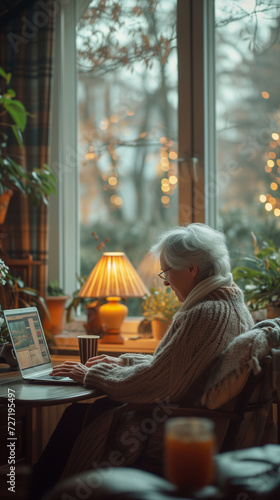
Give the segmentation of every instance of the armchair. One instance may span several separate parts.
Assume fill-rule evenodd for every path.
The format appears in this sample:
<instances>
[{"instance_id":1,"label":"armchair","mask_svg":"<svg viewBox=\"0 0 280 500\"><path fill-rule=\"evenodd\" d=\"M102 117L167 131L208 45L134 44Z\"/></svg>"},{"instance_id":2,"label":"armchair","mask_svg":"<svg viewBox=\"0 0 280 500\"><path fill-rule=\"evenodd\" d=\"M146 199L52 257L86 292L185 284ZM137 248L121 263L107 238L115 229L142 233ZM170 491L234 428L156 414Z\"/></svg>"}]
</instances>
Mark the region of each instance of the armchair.
<instances>
[{"instance_id":1,"label":"armchair","mask_svg":"<svg viewBox=\"0 0 280 500\"><path fill-rule=\"evenodd\" d=\"M265 323L235 338L218 359L211 373L204 374L204 382L197 379L198 384L193 384L192 395L186 394L186 400L171 404L158 400L151 404L125 404L115 409L109 433L106 437L106 443L116 459L117 454L119 463L114 473L108 462L99 465L95 472L88 472L76 475L68 483L70 488L82 477L87 477L93 486L98 477L102 479L107 472L116 478L121 467L130 465L130 470L137 468L163 476L163 439L164 421L170 417L186 415L211 418L216 423L217 451L248 449L267 443L277 443L276 431L271 418L271 410L273 401L279 402L280 347L279 326ZM127 462L119 460L122 456L122 445L126 445L129 454ZM137 436L142 455L136 459L134 453ZM194 401L194 408L189 408L183 404L188 401ZM132 413L137 416L139 427L135 427L135 418L130 419ZM129 435L127 429L130 422L132 422ZM161 462L153 458L162 456Z\"/></svg>"},{"instance_id":2,"label":"armchair","mask_svg":"<svg viewBox=\"0 0 280 500\"><path fill-rule=\"evenodd\" d=\"M276 402L278 411L278 426L279 428L279 402L276 391L272 383L272 370L275 365L272 361L272 357L280 353L280 350L272 350L271 354L264 357L261 363L261 370L256 376L252 371L246 375L247 379L241 390L230 400L217 409L203 408L193 408L185 407L183 403L179 405L161 405L161 409L168 417L195 416L208 418L214 421L216 427L217 443L217 451L222 452L261 445L267 442L280 444L278 428L278 435L272 419L272 403ZM151 404L124 404L116 410L114 420L108 438L113 448L115 433L120 421L126 414L132 411L143 412L143 418L152 420L159 407L158 403ZM155 462L145 457L145 449L140 459L131 466L137 468L163 476L163 463ZM234 394L235 390L231 387L229 393ZM236 384L239 388L239 380Z\"/></svg>"}]
</instances>

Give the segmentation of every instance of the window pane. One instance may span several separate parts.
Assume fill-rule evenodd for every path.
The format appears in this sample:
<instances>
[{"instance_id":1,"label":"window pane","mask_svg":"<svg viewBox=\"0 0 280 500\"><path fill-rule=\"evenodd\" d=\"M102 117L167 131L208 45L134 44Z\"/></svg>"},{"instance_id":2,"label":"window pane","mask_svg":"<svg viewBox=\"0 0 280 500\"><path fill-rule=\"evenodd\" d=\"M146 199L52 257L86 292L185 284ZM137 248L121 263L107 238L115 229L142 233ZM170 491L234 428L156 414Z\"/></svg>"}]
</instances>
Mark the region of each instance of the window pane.
<instances>
[{"instance_id":1,"label":"window pane","mask_svg":"<svg viewBox=\"0 0 280 500\"><path fill-rule=\"evenodd\" d=\"M88 275L103 250L124 251L137 269L160 230L177 223L178 206L177 187L177 99L176 0L144 1L131 0L116 2L95 1L91 2L77 28L78 90L79 120L80 221L81 243L81 274ZM93 231L98 236L98 240L92 236Z\"/></svg>"},{"instance_id":2,"label":"window pane","mask_svg":"<svg viewBox=\"0 0 280 500\"><path fill-rule=\"evenodd\" d=\"M279 196L280 170L280 148L279 95L280 65L279 22L280 14L279 3L269 0L245 0L233 1L215 0L216 16L216 106L218 161L218 199L220 226L226 232L232 248L243 253L252 248L250 235L250 231L258 231L274 237L279 229L280 201Z\"/></svg>"}]
</instances>

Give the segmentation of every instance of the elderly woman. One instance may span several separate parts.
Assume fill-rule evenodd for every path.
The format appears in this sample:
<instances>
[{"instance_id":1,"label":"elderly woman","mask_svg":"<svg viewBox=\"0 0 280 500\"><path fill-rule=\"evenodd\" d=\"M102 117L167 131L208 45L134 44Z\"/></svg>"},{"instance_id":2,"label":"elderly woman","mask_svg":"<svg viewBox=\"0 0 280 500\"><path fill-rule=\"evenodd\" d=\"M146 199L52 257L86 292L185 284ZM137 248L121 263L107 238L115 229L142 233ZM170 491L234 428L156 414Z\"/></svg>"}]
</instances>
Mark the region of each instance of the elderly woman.
<instances>
[{"instance_id":1,"label":"elderly woman","mask_svg":"<svg viewBox=\"0 0 280 500\"><path fill-rule=\"evenodd\" d=\"M164 422L169 415L164 404L201 406L200 400L211 368L219 355L233 338L250 329L254 325L251 316L245 305L242 292L233 281L230 271L230 259L223 234L203 224L195 223L176 227L162 234L158 242L152 247L151 252L160 258L161 271L158 275L164 280L164 285L172 288L182 304L181 309L175 315L170 327L153 355L137 354L123 354L117 358L104 355L89 359L85 366L80 363L67 362L53 369L52 375L68 376L90 388L99 389L109 397L109 409L104 412L104 402L92 405L84 421L86 405L76 405L76 415L71 409L62 419L44 454L34 468L39 477L48 462L59 463L57 476L63 468L63 478L85 470L106 466L122 466L134 464L145 446L145 452L150 458L160 460L162 455L162 435ZM140 412L129 412L115 425L114 416L117 404L130 403L158 403L158 410L151 418ZM60 453L63 447L67 449L62 459Z\"/></svg>"}]
</instances>

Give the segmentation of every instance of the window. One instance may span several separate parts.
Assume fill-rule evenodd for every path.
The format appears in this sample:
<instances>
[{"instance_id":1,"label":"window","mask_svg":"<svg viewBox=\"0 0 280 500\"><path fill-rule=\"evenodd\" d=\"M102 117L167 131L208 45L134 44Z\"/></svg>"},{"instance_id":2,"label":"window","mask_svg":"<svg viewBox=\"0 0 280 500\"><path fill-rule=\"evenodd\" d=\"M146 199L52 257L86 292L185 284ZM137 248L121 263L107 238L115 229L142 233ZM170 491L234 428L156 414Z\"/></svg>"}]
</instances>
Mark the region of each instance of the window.
<instances>
[{"instance_id":1,"label":"window","mask_svg":"<svg viewBox=\"0 0 280 500\"><path fill-rule=\"evenodd\" d=\"M178 223L177 114L178 93L177 88L177 55L176 14L177 0L144 1L128 0L120 2L103 2L92 0L77 26L76 44L77 48L78 95L78 144L80 248L81 275L88 275L104 250L124 251L136 267L141 266L152 243L161 230ZM149 287L157 279L157 272L149 276Z\"/></svg>"},{"instance_id":2,"label":"window","mask_svg":"<svg viewBox=\"0 0 280 500\"><path fill-rule=\"evenodd\" d=\"M279 230L280 203L279 192L280 175L279 98L280 65L279 54L280 45L279 31L280 5L269 0L263 1L253 1L245 0L227 2L215 0L216 47L216 123L217 149L218 225L226 232L233 251L246 253L252 248L250 235L250 231L262 232L275 239Z\"/></svg>"},{"instance_id":3,"label":"window","mask_svg":"<svg viewBox=\"0 0 280 500\"><path fill-rule=\"evenodd\" d=\"M52 200L51 215L55 222L51 231L51 276L59 277L69 294L75 289L75 273L87 273L99 256L97 249L100 240L111 239L111 250L123 249L137 267L155 235L163 227L186 222L203 221L225 230L232 253L246 250L250 245L250 230L261 230L272 236L278 231L280 207L277 195L280 177L278 84L279 80L279 6L271 0L230 0L186 0L150 2L122 1L113 4L121 10L111 14L107 30L98 11L95 20L99 35L94 39L98 54L93 53L87 30L88 17L83 17L90 3L73 1L62 7L62 14L58 22L56 87L54 107L54 123L59 123L58 133L54 133L52 144L53 165L57 168L59 179L59 197ZM157 5L159 18L155 22L166 22L166 31L150 26L151 16L141 11L142 6ZM163 66L157 61L155 35L163 33L161 51L168 47L167 63ZM131 63L133 52L127 52L133 42L135 51L139 39L148 52L147 63L142 57ZM108 47L110 30L114 34L110 57L103 57ZM135 16L126 21L124 9L134 9ZM114 33L114 23L125 22L117 37ZM155 106L161 91L165 110ZM117 40L124 59L122 66L115 45ZM160 186L169 180L170 196ZM166 164L167 172L158 168L161 157ZM126 43L133 26L137 34ZM96 0L87 11L103 4ZM177 11L177 33L174 28L174 16ZM77 72L75 61L76 49L79 55ZM101 238L95 243L92 230ZM164 196L170 197L167 204L163 203ZM91 177L95 180L91 186L87 180ZM176 64L179 68L176 82ZM77 94L79 106L75 105Z\"/></svg>"}]
</instances>

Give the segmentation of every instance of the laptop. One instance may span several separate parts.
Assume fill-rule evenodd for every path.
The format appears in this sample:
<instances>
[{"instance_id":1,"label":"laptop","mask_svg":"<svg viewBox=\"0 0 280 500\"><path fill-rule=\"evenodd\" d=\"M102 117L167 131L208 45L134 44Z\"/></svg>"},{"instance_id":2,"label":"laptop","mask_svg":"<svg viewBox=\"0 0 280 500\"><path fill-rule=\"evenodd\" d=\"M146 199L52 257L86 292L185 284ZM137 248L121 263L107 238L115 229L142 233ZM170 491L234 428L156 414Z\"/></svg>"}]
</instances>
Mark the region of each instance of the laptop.
<instances>
[{"instance_id":1,"label":"laptop","mask_svg":"<svg viewBox=\"0 0 280 500\"><path fill-rule=\"evenodd\" d=\"M68 384L75 385L78 383L67 377L53 377L49 375L53 368L47 343L38 312L37 307L28 307L20 309L3 310L13 346L12 354L17 360L23 380L32 383L37 383L60 384L64 385Z\"/></svg>"}]
</instances>

